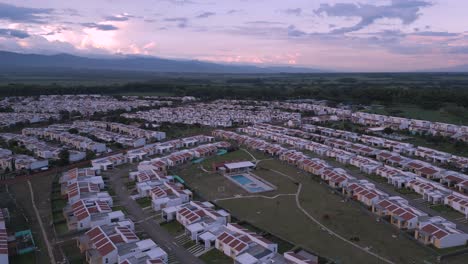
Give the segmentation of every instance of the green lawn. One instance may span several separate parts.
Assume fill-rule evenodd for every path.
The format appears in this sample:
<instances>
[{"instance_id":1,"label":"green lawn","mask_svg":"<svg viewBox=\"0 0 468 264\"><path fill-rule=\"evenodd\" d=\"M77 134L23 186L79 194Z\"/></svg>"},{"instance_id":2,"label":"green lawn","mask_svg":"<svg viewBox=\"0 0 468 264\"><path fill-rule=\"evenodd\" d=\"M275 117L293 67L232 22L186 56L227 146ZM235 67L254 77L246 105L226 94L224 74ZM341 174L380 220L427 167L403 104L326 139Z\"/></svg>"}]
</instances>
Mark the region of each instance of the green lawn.
<instances>
[{"instance_id":1,"label":"green lawn","mask_svg":"<svg viewBox=\"0 0 468 264\"><path fill-rule=\"evenodd\" d=\"M54 222L60 222L65 220L65 218L63 214L63 212L58 211L53 213L53 218Z\"/></svg>"},{"instance_id":2,"label":"green lawn","mask_svg":"<svg viewBox=\"0 0 468 264\"><path fill-rule=\"evenodd\" d=\"M63 209L67 204L67 201L64 199L57 199L52 201L52 211L55 211Z\"/></svg>"},{"instance_id":3,"label":"green lawn","mask_svg":"<svg viewBox=\"0 0 468 264\"><path fill-rule=\"evenodd\" d=\"M57 235L63 235L68 233L69 231L67 225L67 223L65 222L62 223L54 224Z\"/></svg>"},{"instance_id":4,"label":"green lawn","mask_svg":"<svg viewBox=\"0 0 468 264\"><path fill-rule=\"evenodd\" d=\"M119 210L123 212L124 214L128 214L128 213L125 208L126 207L120 206L115 206L111 208L113 209L111 210L115 211L119 211Z\"/></svg>"},{"instance_id":5,"label":"green lawn","mask_svg":"<svg viewBox=\"0 0 468 264\"><path fill-rule=\"evenodd\" d=\"M464 215L457 211L452 208L445 205L440 204L438 205L434 205L428 204L429 207L433 210L437 211L440 215L440 216L445 217L451 219L455 219L463 217Z\"/></svg>"},{"instance_id":6,"label":"green lawn","mask_svg":"<svg viewBox=\"0 0 468 264\"><path fill-rule=\"evenodd\" d=\"M162 227L166 229L171 235L175 235L180 234L184 231L184 227L179 223L176 221L172 221L167 223L162 223L161 226Z\"/></svg>"},{"instance_id":7,"label":"green lawn","mask_svg":"<svg viewBox=\"0 0 468 264\"><path fill-rule=\"evenodd\" d=\"M301 205L312 215L336 232L347 238L358 237L360 246L369 247L374 252L379 253L397 263L423 263L424 260L433 261L435 257L434 251L403 236L398 235L398 230L387 223L375 221L375 216L362 206L354 202L342 202L343 198L333 193L325 186L317 182L313 177L277 160L266 160L261 162L253 173L277 186L278 190L260 194L270 196L282 193L295 193L298 187L294 181L302 183L303 187L300 198ZM244 220L259 228L285 239L325 257L347 263L377 263L376 259L370 255L349 245L324 231L317 226L296 207L295 196L281 196L275 199L255 198L247 198L217 201L218 205L230 211L238 220ZM246 194L243 190L220 175L202 172L197 166L192 165L182 169L180 174L191 188L209 200L226 197L232 197L237 194ZM270 169L277 170L293 178L295 181L269 170ZM218 186L223 186L224 191L220 192Z\"/></svg>"},{"instance_id":8,"label":"green lawn","mask_svg":"<svg viewBox=\"0 0 468 264\"><path fill-rule=\"evenodd\" d=\"M141 198L134 200L143 208L145 208L151 206L152 202L150 198L148 197L143 197L145 198Z\"/></svg>"},{"instance_id":9,"label":"green lawn","mask_svg":"<svg viewBox=\"0 0 468 264\"><path fill-rule=\"evenodd\" d=\"M433 142L429 141L422 137L418 135L412 135L406 142L410 143L416 146L419 146L432 148L441 151L451 153L455 155L463 156L468 157L468 148L462 148L456 147L455 143L449 142L445 142L441 143L437 142Z\"/></svg>"},{"instance_id":10,"label":"green lawn","mask_svg":"<svg viewBox=\"0 0 468 264\"><path fill-rule=\"evenodd\" d=\"M376 182L385 183L387 183L387 180L384 178L378 175L374 174L364 174L366 177Z\"/></svg>"},{"instance_id":11,"label":"green lawn","mask_svg":"<svg viewBox=\"0 0 468 264\"><path fill-rule=\"evenodd\" d=\"M22 255L17 255L9 258L9 263L12 264L32 264L36 263L36 259L35 254L34 252L32 252Z\"/></svg>"},{"instance_id":12,"label":"green lawn","mask_svg":"<svg viewBox=\"0 0 468 264\"><path fill-rule=\"evenodd\" d=\"M406 188L395 188L394 190L399 193L408 197L412 197L413 199L416 198L420 198L420 195L414 191Z\"/></svg>"},{"instance_id":13,"label":"green lawn","mask_svg":"<svg viewBox=\"0 0 468 264\"><path fill-rule=\"evenodd\" d=\"M204 166L205 169L210 170L211 170L211 167L212 163L216 163L226 161L230 161L234 160L241 161L251 161L252 157L246 152L240 149L235 151L226 153L226 154L220 156L216 156L210 157L201 162L200 164Z\"/></svg>"},{"instance_id":14,"label":"green lawn","mask_svg":"<svg viewBox=\"0 0 468 264\"><path fill-rule=\"evenodd\" d=\"M231 264L233 263L233 259L230 258L217 249L214 249L204 254L199 257L204 263L209 264Z\"/></svg>"},{"instance_id":15,"label":"green lawn","mask_svg":"<svg viewBox=\"0 0 468 264\"><path fill-rule=\"evenodd\" d=\"M80 251L75 242L75 240L71 240L62 245L62 249L67 259L70 264L77 264L84 263L85 261L84 255L81 254Z\"/></svg>"}]
</instances>

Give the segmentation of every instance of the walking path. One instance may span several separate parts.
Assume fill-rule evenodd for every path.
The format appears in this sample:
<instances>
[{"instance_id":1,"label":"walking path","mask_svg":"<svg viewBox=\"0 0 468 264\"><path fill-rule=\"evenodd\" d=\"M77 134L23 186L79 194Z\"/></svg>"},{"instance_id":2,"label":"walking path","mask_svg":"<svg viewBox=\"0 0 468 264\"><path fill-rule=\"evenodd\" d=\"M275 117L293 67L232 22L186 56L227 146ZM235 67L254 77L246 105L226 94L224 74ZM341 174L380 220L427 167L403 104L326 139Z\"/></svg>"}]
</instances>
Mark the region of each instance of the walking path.
<instances>
[{"instance_id":1,"label":"walking path","mask_svg":"<svg viewBox=\"0 0 468 264\"><path fill-rule=\"evenodd\" d=\"M393 264L395 263L375 253L368 250L368 249L361 246L347 239L335 232L328 228L315 218L311 215L301 206L300 201L300 194L302 189L302 185L303 184L299 183L297 192L294 194L280 194L271 197L267 196L258 195L242 196L237 196L233 197L216 199L215 201L231 200L236 199L252 198L256 198L275 199L281 196L295 196L296 206L311 220L318 225L324 230L328 232L331 236L332 235L346 243L351 245L369 254L386 263ZM282 176L286 177L292 181L297 182L298 181L288 175L276 170L270 170Z\"/></svg>"},{"instance_id":2,"label":"walking path","mask_svg":"<svg viewBox=\"0 0 468 264\"><path fill-rule=\"evenodd\" d=\"M300 205L300 201L299 199L300 193L302 189L302 184L299 184L298 191L296 195L296 204L299 209L311 220L321 227L322 229L326 230L329 234L333 235L339 239L373 256L386 263L394 264L392 263L395 263L377 254L372 252L361 246L353 242L352 242L345 238L328 228L311 215Z\"/></svg>"},{"instance_id":3,"label":"walking path","mask_svg":"<svg viewBox=\"0 0 468 264\"><path fill-rule=\"evenodd\" d=\"M256 162L257 160L254 155L247 150L243 148L240 149L242 150L251 156L253 160L253 162Z\"/></svg>"},{"instance_id":4,"label":"walking path","mask_svg":"<svg viewBox=\"0 0 468 264\"><path fill-rule=\"evenodd\" d=\"M26 181L28 182L31 198L31 202L37 219L42 233L42 235L46 244L47 249L51 264L55 264L56 263L52 248L43 225L43 223L38 210L35 203L34 193L31 182L30 180Z\"/></svg>"}]
</instances>

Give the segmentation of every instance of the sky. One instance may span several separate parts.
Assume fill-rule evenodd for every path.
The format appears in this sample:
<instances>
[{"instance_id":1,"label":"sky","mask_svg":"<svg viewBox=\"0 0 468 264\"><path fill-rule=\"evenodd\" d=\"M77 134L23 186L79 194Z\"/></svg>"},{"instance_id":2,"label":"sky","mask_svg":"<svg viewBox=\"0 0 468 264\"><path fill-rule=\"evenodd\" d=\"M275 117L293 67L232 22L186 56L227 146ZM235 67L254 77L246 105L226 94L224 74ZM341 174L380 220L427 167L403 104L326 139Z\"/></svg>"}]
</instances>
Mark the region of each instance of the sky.
<instances>
[{"instance_id":1,"label":"sky","mask_svg":"<svg viewBox=\"0 0 468 264\"><path fill-rule=\"evenodd\" d=\"M284 65L346 71L406 71L444 68L468 63L468 1L461 0L234 0L27 0L0 0L0 50L27 53L50 54L67 53L85 56L110 56L135 55L182 59L193 59L220 63L269 65Z\"/></svg>"}]
</instances>

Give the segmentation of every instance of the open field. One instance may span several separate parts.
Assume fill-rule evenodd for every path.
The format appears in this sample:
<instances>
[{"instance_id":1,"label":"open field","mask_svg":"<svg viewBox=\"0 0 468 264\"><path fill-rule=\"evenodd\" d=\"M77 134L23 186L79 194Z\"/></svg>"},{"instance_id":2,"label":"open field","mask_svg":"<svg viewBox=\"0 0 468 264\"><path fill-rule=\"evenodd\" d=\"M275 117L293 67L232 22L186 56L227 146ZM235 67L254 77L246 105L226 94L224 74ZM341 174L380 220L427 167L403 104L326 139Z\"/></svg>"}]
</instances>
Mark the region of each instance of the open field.
<instances>
[{"instance_id":1,"label":"open field","mask_svg":"<svg viewBox=\"0 0 468 264\"><path fill-rule=\"evenodd\" d=\"M451 111L450 108L454 106L449 105L438 109L424 109L420 107L415 105L403 104L395 104L397 105L383 106L375 106L371 107L370 112L386 115L399 116L416 119L426 120L436 122L440 122L451 123L459 125L462 124L468 124L468 110L462 108L458 108L465 111L459 112Z\"/></svg>"},{"instance_id":2,"label":"open field","mask_svg":"<svg viewBox=\"0 0 468 264\"><path fill-rule=\"evenodd\" d=\"M201 170L198 164L186 166L177 172L193 190L199 193L202 198L214 201L218 205L230 211L237 219L247 221L264 230L298 245L302 246L322 256L337 260L341 263L378 263L377 259L363 251L348 244L314 224L296 205L295 195L299 183L303 186L299 198L300 205L311 215L327 227L347 239L353 238L358 245L391 260L396 263L422 263L428 261L434 264L437 252L414 241L410 235L399 231L388 223L377 220L376 216L359 204L352 201L345 202L341 196L335 194L326 186L321 184L310 176L293 167L276 160L267 159L260 162L256 169L253 173L279 187L277 190L251 195L228 180L217 174L208 173ZM222 159L228 160L239 153L234 152L231 156L214 157L218 161ZM445 263L461 263L455 258ZM210 162L209 158L204 162ZM259 153L249 151L254 154Z\"/></svg>"}]
</instances>

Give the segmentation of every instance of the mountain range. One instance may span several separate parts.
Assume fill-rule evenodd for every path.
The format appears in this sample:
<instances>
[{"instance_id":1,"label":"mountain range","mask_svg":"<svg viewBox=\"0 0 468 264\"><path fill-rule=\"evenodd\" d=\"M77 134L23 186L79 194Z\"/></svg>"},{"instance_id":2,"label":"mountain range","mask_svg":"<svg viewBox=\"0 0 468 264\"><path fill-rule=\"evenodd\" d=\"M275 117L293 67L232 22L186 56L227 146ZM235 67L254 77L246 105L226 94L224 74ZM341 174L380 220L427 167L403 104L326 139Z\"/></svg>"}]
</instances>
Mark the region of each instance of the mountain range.
<instances>
[{"instance_id":1,"label":"mountain range","mask_svg":"<svg viewBox=\"0 0 468 264\"><path fill-rule=\"evenodd\" d=\"M68 54L45 55L35 54L28 54L0 51L0 70L5 71L35 71L39 70L44 71L48 71L56 69L67 70L109 70L118 71L176 73L231 73L235 74L252 73L316 73L339 72L330 70L311 68L287 66L273 66L265 67L250 65L226 64L207 62L195 60L185 60L167 59L155 57L149 57L120 55L105 57L85 57ZM468 72L468 64L456 66L436 69L427 69L415 72Z\"/></svg>"},{"instance_id":2,"label":"mountain range","mask_svg":"<svg viewBox=\"0 0 468 264\"><path fill-rule=\"evenodd\" d=\"M14 53L12 52L0 51L0 70L11 70L16 69L24 71L29 70L52 69L56 68L65 69L88 70L107 70L130 71L161 72L201 73L319 73L325 71L318 69L281 66L269 67L263 67L247 65L242 65L222 64L192 60L177 60L152 57L120 56L101 58L82 57L68 54L47 55Z\"/></svg>"}]
</instances>

